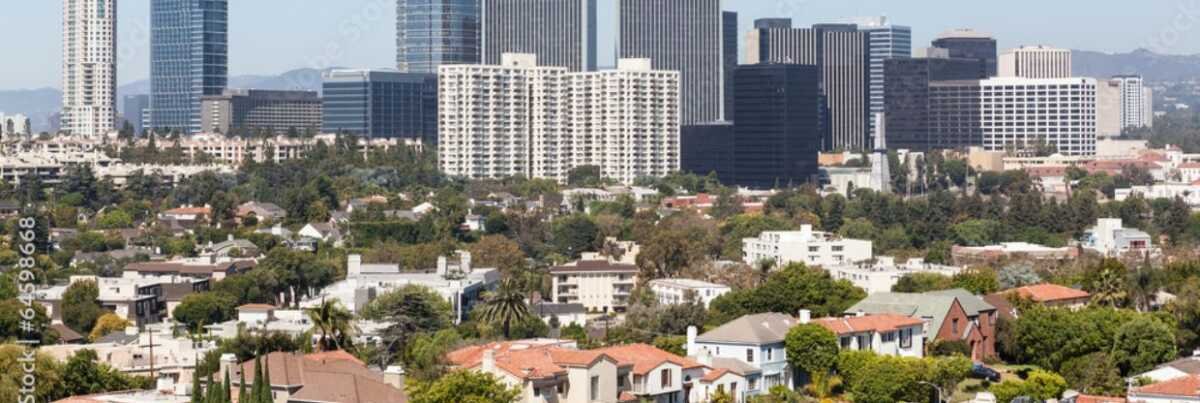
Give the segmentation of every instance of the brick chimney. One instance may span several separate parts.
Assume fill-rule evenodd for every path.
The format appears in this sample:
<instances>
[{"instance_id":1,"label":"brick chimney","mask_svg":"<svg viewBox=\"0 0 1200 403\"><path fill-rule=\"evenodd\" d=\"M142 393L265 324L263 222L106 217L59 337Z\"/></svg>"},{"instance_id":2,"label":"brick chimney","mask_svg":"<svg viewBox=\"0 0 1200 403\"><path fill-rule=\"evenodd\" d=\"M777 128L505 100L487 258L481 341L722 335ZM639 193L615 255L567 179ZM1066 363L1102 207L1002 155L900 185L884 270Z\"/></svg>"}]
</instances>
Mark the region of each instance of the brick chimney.
<instances>
[{"instance_id":1,"label":"brick chimney","mask_svg":"<svg viewBox=\"0 0 1200 403\"><path fill-rule=\"evenodd\" d=\"M383 379L384 383L401 390L404 390L405 384L405 372L401 366L398 365L388 366L383 375Z\"/></svg>"}]
</instances>

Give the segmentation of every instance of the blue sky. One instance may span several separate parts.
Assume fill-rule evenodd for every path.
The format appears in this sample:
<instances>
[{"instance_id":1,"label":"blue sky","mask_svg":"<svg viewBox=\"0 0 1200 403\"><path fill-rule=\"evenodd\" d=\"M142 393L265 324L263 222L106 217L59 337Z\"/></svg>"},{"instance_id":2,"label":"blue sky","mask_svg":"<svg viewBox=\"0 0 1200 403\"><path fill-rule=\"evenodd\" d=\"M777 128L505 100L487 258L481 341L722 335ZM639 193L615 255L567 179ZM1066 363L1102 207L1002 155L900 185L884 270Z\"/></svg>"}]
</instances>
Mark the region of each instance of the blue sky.
<instances>
[{"instance_id":1,"label":"blue sky","mask_svg":"<svg viewBox=\"0 0 1200 403\"><path fill-rule=\"evenodd\" d=\"M747 30L754 18L788 16L800 25L862 15L886 15L895 23L914 27L914 48L925 46L939 32L958 27L969 27L992 33L999 39L1001 48L1038 43L1070 48L1122 53L1142 46L1165 54L1200 54L1200 0L1007 0L999 1L939 0L726 0L726 8L740 12L741 31ZM364 67L391 67L394 63L394 0L231 0L231 32L230 74L277 74L295 68L341 66ZM5 58L0 61L0 89L59 87L61 50L61 0L31 0L0 14ZM148 77L148 0L119 0L119 82L123 84ZM601 59L603 65L612 64L613 47L612 32L614 0L601 0Z\"/></svg>"}]
</instances>

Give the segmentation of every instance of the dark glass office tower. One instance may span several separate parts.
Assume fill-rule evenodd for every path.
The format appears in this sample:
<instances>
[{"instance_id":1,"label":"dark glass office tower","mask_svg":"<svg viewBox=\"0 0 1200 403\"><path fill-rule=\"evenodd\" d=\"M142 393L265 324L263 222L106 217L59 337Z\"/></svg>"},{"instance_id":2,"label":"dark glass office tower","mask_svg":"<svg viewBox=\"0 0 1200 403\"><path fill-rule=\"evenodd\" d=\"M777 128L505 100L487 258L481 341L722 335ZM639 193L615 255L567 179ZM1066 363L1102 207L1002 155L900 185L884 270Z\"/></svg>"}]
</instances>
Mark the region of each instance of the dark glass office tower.
<instances>
[{"instance_id":1,"label":"dark glass office tower","mask_svg":"<svg viewBox=\"0 0 1200 403\"><path fill-rule=\"evenodd\" d=\"M885 110L888 147L923 151L939 147L956 146L961 142L934 136L932 132L930 110L930 84L940 81L983 79L984 61L976 59L936 58L915 58L911 59L889 59L885 63L886 89Z\"/></svg>"},{"instance_id":2,"label":"dark glass office tower","mask_svg":"<svg viewBox=\"0 0 1200 403\"><path fill-rule=\"evenodd\" d=\"M208 95L220 95L228 83L228 0L151 0L151 116L150 123L154 128L178 130L188 133L195 133L201 130L200 118L201 97Z\"/></svg>"},{"instance_id":3,"label":"dark glass office tower","mask_svg":"<svg viewBox=\"0 0 1200 403\"><path fill-rule=\"evenodd\" d=\"M402 72L427 73L436 73L438 66L445 64L478 64L480 60L481 17L480 0L397 0L397 67Z\"/></svg>"},{"instance_id":4,"label":"dark glass office tower","mask_svg":"<svg viewBox=\"0 0 1200 403\"><path fill-rule=\"evenodd\" d=\"M818 99L820 76L816 66L792 64L759 64L739 66L735 73L735 106L738 116L735 126L732 184L754 188L770 188L800 184L811 181L818 173L818 156L821 137L818 120Z\"/></svg>"},{"instance_id":5,"label":"dark glass office tower","mask_svg":"<svg viewBox=\"0 0 1200 403\"><path fill-rule=\"evenodd\" d=\"M401 138L420 139L426 144L436 144L438 113L438 91L437 74L409 73L381 70L334 70L324 76L322 100L323 131L330 133L344 132L370 138Z\"/></svg>"},{"instance_id":6,"label":"dark glass office tower","mask_svg":"<svg viewBox=\"0 0 1200 403\"><path fill-rule=\"evenodd\" d=\"M733 72L738 65L739 44L738 31L738 15L736 12L724 11L723 16L722 36L723 38L723 57L724 63L722 75L723 75L724 121L734 121L735 117L733 105Z\"/></svg>"},{"instance_id":7,"label":"dark glass office tower","mask_svg":"<svg viewBox=\"0 0 1200 403\"><path fill-rule=\"evenodd\" d=\"M821 146L822 150L862 150L869 146L869 79L871 56L868 33L861 31L853 24L818 24L810 28L776 28L782 26L783 20L769 20L756 25L773 26L768 29L758 29L752 32L747 45L750 64L761 62L812 65L817 67L820 77L823 140Z\"/></svg>"},{"instance_id":8,"label":"dark glass office tower","mask_svg":"<svg viewBox=\"0 0 1200 403\"><path fill-rule=\"evenodd\" d=\"M500 65L503 53L522 53L537 54L537 65L566 67L573 71L596 71L596 24L596 0L483 0L483 63L487 65ZM662 69L656 62L655 69Z\"/></svg>"},{"instance_id":9,"label":"dark glass office tower","mask_svg":"<svg viewBox=\"0 0 1200 403\"><path fill-rule=\"evenodd\" d=\"M619 58L647 58L652 60L655 69L677 71L681 73L682 124L692 124L723 120L725 101L721 93L725 87L723 70L727 61L723 55L726 48L723 32L726 24L720 0L619 0L620 35L618 51Z\"/></svg>"},{"instance_id":10,"label":"dark glass office tower","mask_svg":"<svg viewBox=\"0 0 1200 403\"><path fill-rule=\"evenodd\" d=\"M998 65L997 43L995 39L987 34L967 29L962 29L945 32L932 42L933 47L948 49L950 58L957 58L976 59L984 62L984 73L986 77L993 77L997 75Z\"/></svg>"},{"instance_id":11,"label":"dark glass office tower","mask_svg":"<svg viewBox=\"0 0 1200 403\"><path fill-rule=\"evenodd\" d=\"M681 127L680 145L681 171L703 176L715 173L722 183L732 184L734 179L733 174L733 160L734 156L733 143L735 132L735 125L729 122L715 122L703 124L689 125Z\"/></svg>"}]
</instances>

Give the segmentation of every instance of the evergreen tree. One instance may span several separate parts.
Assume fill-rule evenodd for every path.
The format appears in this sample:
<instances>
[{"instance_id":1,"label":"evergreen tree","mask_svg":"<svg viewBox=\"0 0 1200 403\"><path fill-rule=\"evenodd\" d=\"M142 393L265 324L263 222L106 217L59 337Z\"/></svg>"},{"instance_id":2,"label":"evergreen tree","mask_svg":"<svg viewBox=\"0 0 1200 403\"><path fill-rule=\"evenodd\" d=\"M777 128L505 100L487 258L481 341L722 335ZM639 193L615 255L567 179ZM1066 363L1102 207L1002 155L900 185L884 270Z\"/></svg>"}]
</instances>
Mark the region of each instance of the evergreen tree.
<instances>
[{"instance_id":1,"label":"evergreen tree","mask_svg":"<svg viewBox=\"0 0 1200 403\"><path fill-rule=\"evenodd\" d=\"M223 403L232 403L232 392L230 378L228 371L226 371L224 375L224 380L222 390L221 398Z\"/></svg>"},{"instance_id":2,"label":"evergreen tree","mask_svg":"<svg viewBox=\"0 0 1200 403\"><path fill-rule=\"evenodd\" d=\"M238 403L248 403L249 396L248 398L245 381L244 371L239 371L239 375L240 379L239 384Z\"/></svg>"},{"instance_id":3,"label":"evergreen tree","mask_svg":"<svg viewBox=\"0 0 1200 403\"><path fill-rule=\"evenodd\" d=\"M203 403L204 399L201 393L199 371L194 371L193 375L192 384L192 390L190 402L193 403Z\"/></svg>"}]
</instances>

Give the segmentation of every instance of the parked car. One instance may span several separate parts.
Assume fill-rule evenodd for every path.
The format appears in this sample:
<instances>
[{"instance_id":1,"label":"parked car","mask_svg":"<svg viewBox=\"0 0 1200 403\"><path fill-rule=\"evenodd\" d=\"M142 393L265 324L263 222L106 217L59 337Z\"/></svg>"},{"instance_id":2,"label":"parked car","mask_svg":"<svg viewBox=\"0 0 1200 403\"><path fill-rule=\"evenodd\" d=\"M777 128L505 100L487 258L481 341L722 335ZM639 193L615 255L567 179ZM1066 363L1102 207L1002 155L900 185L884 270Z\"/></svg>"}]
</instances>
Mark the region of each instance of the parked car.
<instances>
[{"instance_id":1,"label":"parked car","mask_svg":"<svg viewBox=\"0 0 1200 403\"><path fill-rule=\"evenodd\" d=\"M971 373L971 377L979 379L983 379L993 383L1000 382L1001 376L999 372L980 363L975 363L972 368Z\"/></svg>"}]
</instances>

